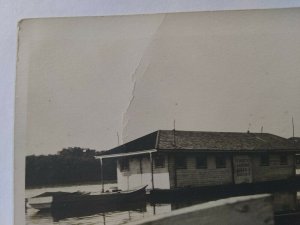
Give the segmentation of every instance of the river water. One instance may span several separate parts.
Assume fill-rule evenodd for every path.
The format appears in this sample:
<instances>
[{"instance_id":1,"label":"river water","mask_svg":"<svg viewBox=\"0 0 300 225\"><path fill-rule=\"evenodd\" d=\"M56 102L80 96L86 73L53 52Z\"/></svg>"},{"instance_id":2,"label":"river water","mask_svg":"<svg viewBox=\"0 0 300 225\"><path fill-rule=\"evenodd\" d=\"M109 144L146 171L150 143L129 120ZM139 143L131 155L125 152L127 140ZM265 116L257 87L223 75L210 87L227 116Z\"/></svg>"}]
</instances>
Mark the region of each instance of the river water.
<instances>
[{"instance_id":1,"label":"river water","mask_svg":"<svg viewBox=\"0 0 300 225\"><path fill-rule=\"evenodd\" d=\"M206 200L197 200L193 199L188 201L164 204L155 204L146 202L138 203L137 204L118 211L107 211L109 212L98 211L93 208L92 211L84 209L76 212L62 212L57 215L50 212L40 212L32 208L27 208L26 213L26 225L43 225L47 224L51 225L58 224L94 225L92 224L103 225L117 225L137 221L152 216L170 212L173 210L210 200L206 198ZM67 192L74 192L78 191L85 192L96 192L101 190L101 184L96 184L92 185L82 185L58 187L53 187L30 189L26 189L25 194L27 199L45 192L56 192L60 191ZM294 194L285 192L285 193L273 193L274 202L280 203L275 208L282 205L286 206L290 202L282 201L282 199L288 199L292 196L295 198L299 199L299 192ZM105 184L105 190L107 190L118 185L115 184ZM285 223L275 223L282 225L287 225ZM292 224L298 224L299 221ZM290 199L293 204L294 200ZM279 198L279 201L275 200Z\"/></svg>"},{"instance_id":2,"label":"river water","mask_svg":"<svg viewBox=\"0 0 300 225\"><path fill-rule=\"evenodd\" d=\"M111 225L124 224L145 218L154 215L170 212L172 208L171 204L159 204L151 205L145 202L137 207L124 211L115 211L102 213L92 212L85 212L83 216L81 212L78 216L78 214L69 215L65 215L66 218L56 218L49 212L40 212L32 208L27 208L26 213L26 224L28 225L61 224L85 224L90 225L94 224L107 225ZM102 186L98 184L96 185L81 185L71 186L57 187L45 188L27 189L25 193L27 199L45 192L54 192L58 191L73 192L77 191L92 192L100 191ZM116 186L116 184L105 184L105 191L111 187Z\"/></svg>"}]
</instances>

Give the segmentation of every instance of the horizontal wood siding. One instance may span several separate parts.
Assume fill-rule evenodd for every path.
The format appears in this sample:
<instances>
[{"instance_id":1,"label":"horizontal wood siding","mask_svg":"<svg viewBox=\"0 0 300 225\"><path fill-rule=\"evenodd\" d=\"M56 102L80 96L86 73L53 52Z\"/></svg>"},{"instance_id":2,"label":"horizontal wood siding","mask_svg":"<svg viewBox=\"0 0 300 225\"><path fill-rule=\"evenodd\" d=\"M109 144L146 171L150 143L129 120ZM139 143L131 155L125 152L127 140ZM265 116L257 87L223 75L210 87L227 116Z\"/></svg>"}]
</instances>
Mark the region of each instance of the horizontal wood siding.
<instances>
[{"instance_id":1,"label":"horizontal wood siding","mask_svg":"<svg viewBox=\"0 0 300 225\"><path fill-rule=\"evenodd\" d=\"M216 168L215 157L212 155L207 156L207 169L197 169L196 164L196 155L186 156L187 164L187 169L176 169L177 187L182 187L189 186L196 187L214 185L228 184L232 183L232 173L230 157L226 155L226 168ZM175 183L175 181L170 181L171 184Z\"/></svg>"},{"instance_id":2,"label":"horizontal wood siding","mask_svg":"<svg viewBox=\"0 0 300 225\"><path fill-rule=\"evenodd\" d=\"M278 180L287 179L294 176L295 171L294 160L293 154L291 154L287 155L288 162L287 165L280 165L280 155L278 154L270 154L269 157L269 166L261 166L260 163L260 155L253 155L252 159L253 177L253 182L262 182L267 181Z\"/></svg>"},{"instance_id":3,"label":"horizontal wood siding","mask_svg":"<svg viewBox=\"0 0 300 225\"><path fill-rule=\"evenodd\" d=\"M186 169L176 169L175 161L176 153L169 153L164 155L165 157L165 164L163 168L157 168L153 165L154 188L159 188L166 189L180 187L196 187L229 184L233 184L233 177L232 164L231 160L232 156L228 154L223 154L226 160L226 168L216 168L216 161L215 159L218 154L207 154L207 168L203 169L197 168L197 156L204 155L200 153L193 153L179 154L179 157L186 157ZM287 179L294 176L295 172L295 162L294 155L290 153L287 156L287 165L280 165L280 154L269 154L269 166L263 166L260 164L261 156L258 154L248 154L252 167L252 183L259 182ZM152 188L150 156L135 157L131 157L129 161L129 171L120 171L120 167L118 162L118 182L120 187L125 188L136 187L137 185L146 184ZM155 161L155 154L153 154L153 158ZM143 167L141 171L140 165Z\"/></svg>"},{"instance_id":4,"label":"horizontal wood siding","mask_svg":"<svg viewBox=\"0 0 300 225\"><path fill-rule=\"evenodd\" d=\"M120 164L119 159L117 165L117 171L118 187L123 190L127 190L139 186L143 185L147 185L150 190L152 186L151 165L149 156L136 156L134 157L129 157L129 169L124 171L120 171ZM157 188L170 189L169 181L168 164L168 159L166 154L165 156L165 166L162 168L156 168L153 164L154 182L154 187Z\"/></svg>"}]
</instances>

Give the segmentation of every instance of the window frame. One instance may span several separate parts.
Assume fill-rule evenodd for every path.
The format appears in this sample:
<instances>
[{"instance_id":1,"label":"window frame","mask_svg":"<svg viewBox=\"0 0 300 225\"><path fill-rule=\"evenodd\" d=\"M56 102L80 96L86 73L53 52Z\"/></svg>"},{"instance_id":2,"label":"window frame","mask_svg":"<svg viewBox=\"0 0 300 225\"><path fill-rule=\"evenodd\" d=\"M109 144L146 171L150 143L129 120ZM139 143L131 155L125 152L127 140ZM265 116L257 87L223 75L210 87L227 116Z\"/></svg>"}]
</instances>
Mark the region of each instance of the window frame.
<instances>
[{"instance_id":1,"label":"window frame","mask_svg":"<svg viewBox=\"0 0 300 225\"><path fill-rule=\"evenodd\" d=\"M187 169L187 160L186 156L176 156L175 159L175 168L178 169ZM183 165L178 165L180 164L183 163L181 164ZM178 163L179 162L180 162L182 163Z\"/></svg>"},{"instance_id":2,"label":"window frame","mask_svg":"<svg viewBox=\"0 0 300 225\"><path fill-rule=\"evenodd\" d=\"M162 154L154 156L154 167L157 168L165 168L166 166L166 159L165 155L160 155ZM162 160L161 163L162 164L156 164L161 161L158 160Z\"/></svg>"},{"instance_id":3,"label":"window frame","mask_svg":"<svg viewBox=\"0 0 300 225\"><path fill-rule=\"evenodd\" d=\"M270 166L270 156L267 154L264 154L260 155L260 166Z\"/></svg>"},{"instance_id":4,"label":"window frame","mask_svg":"<svg viewBox=\"0 0 300 225\"><path fill-rule=\"evenodd\" d=\"M215 155L215 165L217 169L222 169L227 168L226 156L221 155L217 155L216 157ZM219 163L223 161L225 163L221 163L221 164Z\"/></svg>"},{"instance_id":5,"label":"window frame","mask_svg":"<svg viewBox=\"0 0 300 225\"><path fill-rule=\"evenodd\" d=\"M196 169L206 169L208 168L207 157L206 155L200 155L202 156L198 155L200 156L196 156ZM201 163L198 162L202 162L201 161L203 162L202 166Z\"/></svg>"},{"instance_id":6,"label":"window frame","mask_svg":"<svg viewBox=\"0 0 300 225\"><path fill-rule=\"evenodd\" d=\"M279 157L280 165L288 165L288 156L285 154L281 154ZM284 159L284 160L281 159L285 158Z\"/></svg>"},{"instance_id":7,"label":"window frame","mask_svg":"<svg viewBox=\"0 0 300 225\"><path fill-rule=\"evenodd\" d=\"M300 165L300 157L295 156L295 163L296 165Z\"/></svg>"}]
</instances>

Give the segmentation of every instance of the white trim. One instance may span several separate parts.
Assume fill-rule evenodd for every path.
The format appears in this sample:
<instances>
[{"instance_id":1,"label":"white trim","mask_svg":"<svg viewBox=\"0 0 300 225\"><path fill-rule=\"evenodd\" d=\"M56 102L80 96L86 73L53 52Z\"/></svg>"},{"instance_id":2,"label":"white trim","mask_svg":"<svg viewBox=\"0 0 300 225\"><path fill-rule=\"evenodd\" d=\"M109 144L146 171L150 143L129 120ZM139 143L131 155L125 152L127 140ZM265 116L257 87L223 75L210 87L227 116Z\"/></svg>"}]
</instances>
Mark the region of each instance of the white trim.
<instances>
[{"instance_id":1,"label":"white trim","mask_svg":"<svg viewBox=\"0 0 300 225\"><path fill-rule=\"evenodd\" d=\"M111 154L111 155L95 156L96 159L110 158L119 157L130 156L134 155L147 154L155 152L157 152L157 150L155 149L151 150L141 151L139 151L127 153Z\"/></svg>"}]
</instances>

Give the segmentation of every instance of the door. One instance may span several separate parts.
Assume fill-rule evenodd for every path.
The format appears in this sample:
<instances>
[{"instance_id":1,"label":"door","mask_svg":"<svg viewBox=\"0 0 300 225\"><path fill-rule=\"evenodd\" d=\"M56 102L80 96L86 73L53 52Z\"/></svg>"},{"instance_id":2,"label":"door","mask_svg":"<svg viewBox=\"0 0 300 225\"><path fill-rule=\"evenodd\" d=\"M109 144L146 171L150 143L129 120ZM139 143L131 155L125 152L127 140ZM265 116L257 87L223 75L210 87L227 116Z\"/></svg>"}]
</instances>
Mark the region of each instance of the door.
<instances>
[{"instance_id":1,"label":"door","mask_svg":"<svg viewBox=\"0 0 300 225\"><path fill-rule=\"evenodd\" d=\"M248 183L252 183L252 165L251 158L247 155L236 155L238 156L233 156L234 178L235 184Z\"/></svg>"}]
</instances>

